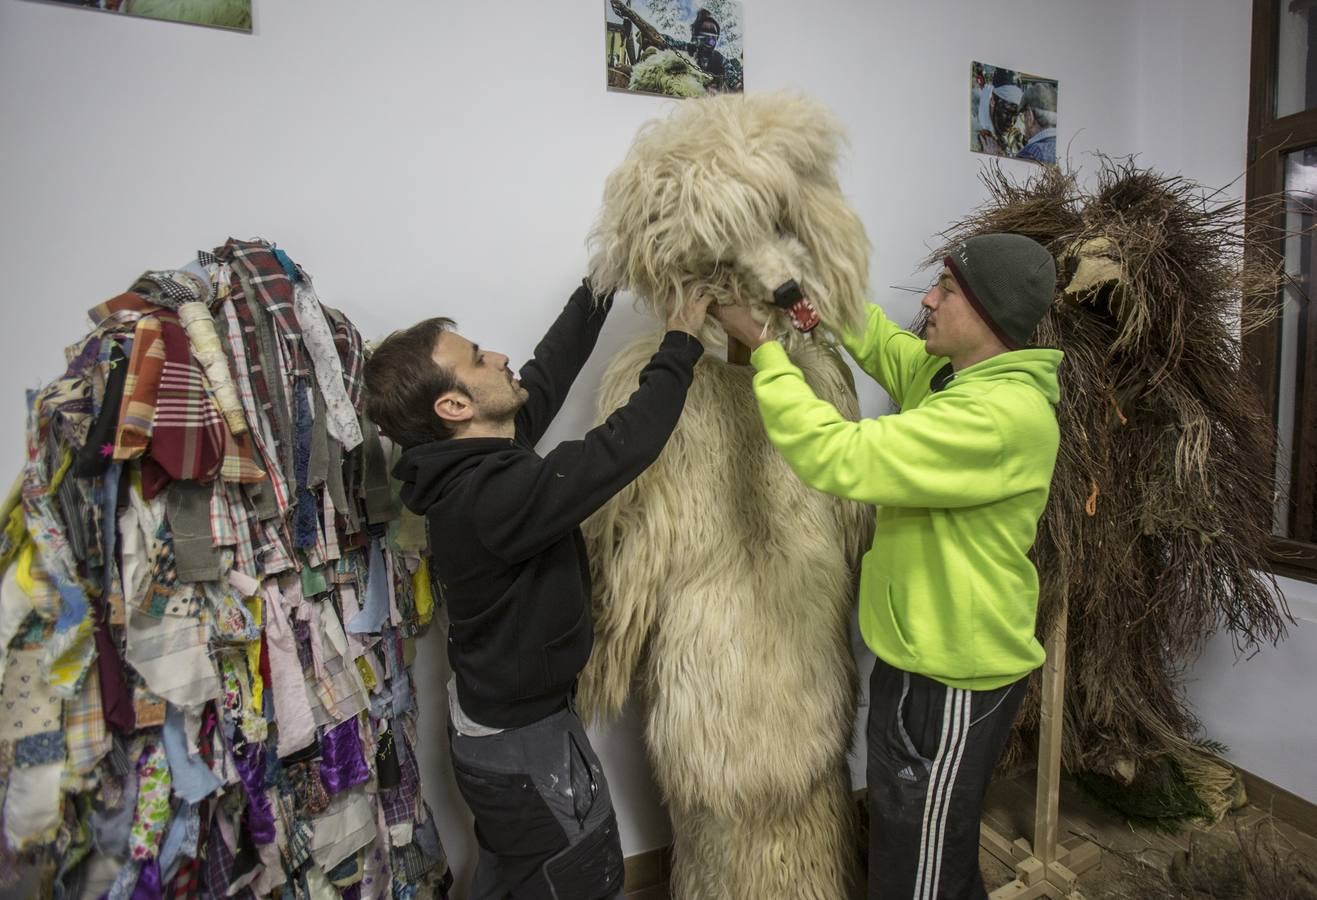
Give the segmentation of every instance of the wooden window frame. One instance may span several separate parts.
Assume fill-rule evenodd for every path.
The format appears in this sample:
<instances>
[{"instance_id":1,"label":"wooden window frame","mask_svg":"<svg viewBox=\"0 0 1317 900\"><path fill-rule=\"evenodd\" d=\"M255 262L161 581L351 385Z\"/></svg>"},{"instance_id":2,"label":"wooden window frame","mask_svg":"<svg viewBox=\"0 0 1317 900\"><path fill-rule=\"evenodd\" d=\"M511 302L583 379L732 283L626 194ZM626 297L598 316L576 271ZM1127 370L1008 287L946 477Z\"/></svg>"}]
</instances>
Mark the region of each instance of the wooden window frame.
<instances>
[{"instance_id":1,"label":"wooden window frame","mask_svg":"<svg viewBox=\"0 0 1317 900\"><path fill-rule=\"evenodd\" d=\"M1278 74L1278 28L1281 5L1288 0L1254 0L1247 152L1246 201L1276 196L1283 190L1285 155L1292 151L1317 145L1317 107L1279 118L1275 117ZM1301 315L1295 403L1295 426L1290 495L1301 498L1302 509L1292 507L1286 531L1293 535L1296 522L1317 523L1313 504L1317 502L1317 309ZM1279 359L1281 324L1279 318L1244 338L1244 360L1275 422L1279 407ZM1290 538L1274 537L1267 551L1273 573L1317 583L1317 543ZM1284 214L1281 210L1266 238L1277 251L1284 251ZM1282 292L1274 298L1278 308L1284 300ZM1306 239L1317 241L1317 231Z\"/></svg>"}]
</instances>

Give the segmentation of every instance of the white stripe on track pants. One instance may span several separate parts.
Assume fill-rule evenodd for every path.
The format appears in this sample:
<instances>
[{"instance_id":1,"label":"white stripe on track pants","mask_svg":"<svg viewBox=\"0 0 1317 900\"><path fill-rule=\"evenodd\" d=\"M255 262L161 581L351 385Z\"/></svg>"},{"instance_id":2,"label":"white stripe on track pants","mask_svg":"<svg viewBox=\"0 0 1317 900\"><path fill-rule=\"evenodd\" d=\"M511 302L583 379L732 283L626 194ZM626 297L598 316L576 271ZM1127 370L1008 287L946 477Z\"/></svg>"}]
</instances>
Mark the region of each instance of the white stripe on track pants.
<instances>
[{"instance_id":1,"label":"white stripe on track pants","mask_svg":"<svg viewBox=\"0 0 1317 900\"><path fill-rule=\"evenodd\" d=\"M872 900L982 900L986 895L978 864L980 822L984 795L1022 700L1027 678L988 692L952 688L924 676L903 671L877 660L871 677L868 728L868 803L870 822L868 897Z\"/></svg>"}]
</instances>

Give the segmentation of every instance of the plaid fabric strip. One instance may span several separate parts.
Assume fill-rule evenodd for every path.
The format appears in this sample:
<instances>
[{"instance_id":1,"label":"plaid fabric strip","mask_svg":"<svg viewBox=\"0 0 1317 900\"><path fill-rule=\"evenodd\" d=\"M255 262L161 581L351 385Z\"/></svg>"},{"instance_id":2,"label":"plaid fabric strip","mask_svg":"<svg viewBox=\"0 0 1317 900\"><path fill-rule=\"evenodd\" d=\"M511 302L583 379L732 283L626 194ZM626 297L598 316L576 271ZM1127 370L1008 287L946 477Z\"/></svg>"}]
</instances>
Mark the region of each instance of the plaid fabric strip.
<instances>
[{"instance_id":1,"label":"plaid fabric strip","mask_svg":"<svg viewBox=\"0 0 1317 900\"><path fill-rule=\"evenodd\" d=\"M224 353L234 389L238 396L243 420L244 434L234 434L232 419L226 416L225 441L221 477L228 481L243 483L258 483L265 478L259 444L253 432L259 425L249 381L235 370L236 357L244 357L236 319L232 323L225 311L232 305L224 301L212 314L212 321ZM208 392L214 393L208 377L206 383ZM212 396L216 406L220 406L218 400Z\"/></svg>"},{"instance_id":2,"label":"plaid fabric strip","mask_svg":"<svg viewBox=\"0 0 1317 900\"><path fill-rule=\"evenodd\" d=\"M248 435L234 435L231 430L225 427L224 438L224 448L220 475L225 481L241 483L257 483L265 479L266 473L256 461L253 447Z\"/></svg>"},{"instance_id":3,"label":"plaid fabric strip","mask_svg":"<svg viewBox=\"0 0 1317 900\"><path fill-rule=\"evenodd\" d=\"M393 740L399 764L401 778L397 787L380 790L378 796L387 823L390 827L409 822L415 822L418 810L417 803L420 793L420 780L419 771L415 755L408 746L404 745L405 738L403 734L398 734L396 726L381 736L381 740Z\"/></svg>"},{"instance_id":4,"label":"plaid fabric strip","mask_svg":"<svg viewBox=\"0 0 1317 900\"><path fill-rule=\"evenodd\" d=\"M255 576L259 571L259 556L253 541L254 531L252 518L247 509L241 495L230 494L228 506L237 539L234 550L235 554L233 568L245 574Z\"/></svg>"},{"instance_id":5,"label":"plaid fabric strip","mask_svg":"<svg viewBox=\"0 0 1317 900\"><path fill-rule=\"evenodd\" d=\"M233 568L245 574L253 575L257 572L255 551L251 539L251 530L242 492L238 487L216 480L213 485L210 509L211 532L215 546L234 548Z\"/></svg>"},{"instance_id":6,"label":"plaid fabric strip","mask_svg":"<svg viewBox=\"0 0 1317 900\"><path fill-rule=\"evenodd\" d=\"M311 847L313 836L313 825L305 819L295 817L290 822L287 833L287 856L290 868L296 870L305 865L311 858Z\"/></svg>"},{"instance_id":7,"label":"plaid fabric strip","mask_svg":"<svg viewBox=\"0 0 1317 900\"><path fill-rule=\"evenodd\" d=\"M243 325L249 368L254 375L259 375L264 392L257 391L267 433L267 463L271 454L276 456L280 472L286 483L290 504L293 489L294 465L293 451L294 435L290 394L291 386L283 360L284 354L271 317L261 308L252 288L239 280L235 302L239 304L238 313Z\"/></svg>"},{"instance_id":8,"label":"plaid fabric strip","mask_svg":"<svg viewBox=\"0 0 1317 900\"><path fill-rule=\"evenodd\" d=\"M416 809L414 799L408 796L399 788L392 788L378 791L377 798L386 821L390 827L397 824L413 821Z\"/></svg>"},{"instance_id":9,"label":"plaid fabric strip","mask_svg":"<svg viewBox=\"0 0 1317 900\"><path fill-rule=\"evenodd\" d=\"M227 487L222 481L212 482L212 491L209 510L209 521L213 545L217 547L236 547L239 541L238 532L233 523L230 507L229 491L237 489Z\"/></svg>"},{"instance_id":10,"label":"plaid fabric strip","mask_svg":"<svg viewBox=\"0 0 1317 900\"><path fill-rule=\"evenodd\" d=\"M404 882L413 885L419 885L424 882L428 874L438 866L440 861L431 858L414 842L392 849L392 865L394 870Z\"/></svg>"},{"instance_id":11,"label":"plaid fabric strip","mask_svg":"<svg viewBox=\"0 0 1317 900\"><path fill-rule=\"evenodd\" d=\"M191 273L180 271L147 271L140 276L130 289L144 295L150 302L159 306L175 309L182 303L208 300L210 286Z\"/></svg>"},{"instance_id":12,"label":"plaid fabric strip","mask_svg":"<svg viewBox=\"0 0 1317 900\"><path fill-rule=\"evenodd\" d=\"M165 360L165 348L160 317L154 315L141 317L136 325L116 437L113 460L125 460L141 456L150 440L155 416L156 401Z\"/></svg>"},{"instance_id":13,"label":"plaid fabric strip","mask_svg":"<svg viewBox=\"0 0 1317 900\"><path fill-rule=\"evenodd\" d=\"M284 269L268 243L262 241L248 242L231 239L221 248L216 248L215 255L245 270L248 281L263 306L273 318L280 336L290 355L292 374L301 376L308 372L301 341L301 331L295 315L293 287Z\"/></svg>"},{"instance_id":14,"label":"plaid fabric strip","mask_svg":"<svg viewBox=\"0 0 1317 900\"><path fill-rule=\"evenodd\" d=\"M288 508L288 489L276 455L271 453L271 442L268 437L268 421L264 418L259 401L253 389L258 380L252 377L243 337L244 327L240 318L238 307L246 311L246 303L225 302L222 309L222 319L228 339L224 342L227 348L242 404L249 424L249 433L269 479L278 509L281 514Z\"/></svg>"},{"instance_id":15,"label":"plaid fabric strip","mask_svg":"<svg viewBox=\"0 0 1317 900\"><path fill-rule=\"evenodd\" d=\"M258 406L248 368L243 337L243 329L232 301L226 298L213 315L217 331L225 348L229 363L249 427L257 421L256 415ZM226 277L227 267L221 267L217 277Z\"/></svg>"},{"instance_id":16,"label":"plaid fabric strip","mask_svg":"<svg viewBox=\"0 0 1317 900\"><path fill-rule=\"evenodd\" d=\"M207 900L222 900L228 896L228 886L232 883L235 870L235 854L225 840L220 828L212 823L205 845L204 875L201 879L201 896ZM217 806L213 814L217 817L225 814ZM241 896L250 896L250 892L244 890Z\"/></svg>"},{"instance_id":17,"label":"plaid fabric strip","mask_svg":"<svg viewBox=\"0 0 1317 900\"><path fill-rule=\"evenodd\" d=\"M197 860L185 857L179 865L175 875L165 894L171 900L193 900L199 896L200 886L201 865Z\"/></svg>"},{"instance_id":18,"label":"plaid fabric strip","mask_svg":"<svg viewBox=\"0 0 1317 900\"><path fill-rule=\"evenodd\" d=\"M201 371L193 359L187 335L175 317L162 314L160 318L165 352L165 359L160 378L151 441L151 455L174 479L208 482L217 475L222 465L227 427L207 392Z\"/></svg>"},{"instance_id":19,"label":"plaid fabric strip","mask_svg":"<svg viewBox=\"0 0 1317 900\"><path fill-rule=\"evenodd\" d=\"M339 311L322 304L322 308L333 329L335 342L342 365L345 389L354 406L360 413L364 382L363 378L364 360L363 343L360 334L353 324Z\"/></svg>"},{"instance_id":20,"label":"plaid fabric strip","mask_svg":"<svg viewBox=\"0 0 1317 900\"><path fill-rule=\"evenodd\" d=\"M98 670L94 666L88 671L83 690L64 702L64 725L69 767L77 774L84 775L92 771L111 749L112 740L105 723Z\"/></svg>"},{"instance_id":21,"label":"plaid fabric strip","mask_svg":"<svg viewBox=\"0 0 1317 900\"><path fill-rule=\"evenodd\" d=\"M268 379L278 375L266 371L255 318L245 296L241 280L236 272L227 266L230 276L230 294L224 310L229 339L227 343L234 374L241 388L240 393L250 426L256 422L255 411L265 414L268 421L273 421L273 400ZM254 403L255 410L247 409L246 404L249 399ZM270 458L268 451L265 455L268 469ZM240 366L237 358L240 354L243 361Z\"/></svg>"},{"instance_id":22,"label":"plaid fabric strip","mask_svg":"<svg viewBox=\"0 0 1317 900\"><path fill-rule=\"evenodd\" d=\"M107 330L118 325L126 325L135 322L143 315L154 311L155 307L139 294L126 292L101 303L88 310L88 317L97 329Z\"/></svg>"},{"instance_id":23,"label":"plaid fabric strip","mask_svg":"<svg viewBox=\"0 0 1317 900\"><path fill-rule=\"evenodd\" d=\"M282 520L271 520L264 522L260 522L261 548L258 552L263 574L267 576L293 570L297 568L290 548L291 544L285 524Z\"/></svg>"}]
</instances>

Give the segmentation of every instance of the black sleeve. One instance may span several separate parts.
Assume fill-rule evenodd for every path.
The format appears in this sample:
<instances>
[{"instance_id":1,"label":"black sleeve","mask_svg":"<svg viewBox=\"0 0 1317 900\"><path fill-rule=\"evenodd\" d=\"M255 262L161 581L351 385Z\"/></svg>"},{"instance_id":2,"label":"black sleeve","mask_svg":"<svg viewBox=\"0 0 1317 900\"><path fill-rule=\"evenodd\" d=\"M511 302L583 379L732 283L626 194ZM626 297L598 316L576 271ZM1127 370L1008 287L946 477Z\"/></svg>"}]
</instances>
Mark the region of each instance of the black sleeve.
<instances>
[{"instance_id":1,"label":"black sleeve","mask_svg":"<svg viewBox=\"0 0 1317 900\"><path fill-rule=\"evenodd\" d=\"M693 375L693 367L704 351L700 341L684 332L668 332L658 350L640 374L638 387L625 404L580 440L564 442L543 458L522 456L484 474L486 482L480 495L491 499L473 512L478 536L488 550L508 562L518 562L536 554L569 533L657 459L679 419Z\"/></svg>"},{"instance_id":2,"label":"black sleeve","mask_svg":"<svg viewBox=\"0 0 1317 900\"><path fill-rule=\"evenodd\" d=\"M515 420L517 438L531 448L538 442L561 407L576 377L593 350L612 303L612 294L596 302L589 284L584 282L572 294L563 310L536 347L532 359L522 367L518 378L530 395Z\"/></svg>"}]
</instances>

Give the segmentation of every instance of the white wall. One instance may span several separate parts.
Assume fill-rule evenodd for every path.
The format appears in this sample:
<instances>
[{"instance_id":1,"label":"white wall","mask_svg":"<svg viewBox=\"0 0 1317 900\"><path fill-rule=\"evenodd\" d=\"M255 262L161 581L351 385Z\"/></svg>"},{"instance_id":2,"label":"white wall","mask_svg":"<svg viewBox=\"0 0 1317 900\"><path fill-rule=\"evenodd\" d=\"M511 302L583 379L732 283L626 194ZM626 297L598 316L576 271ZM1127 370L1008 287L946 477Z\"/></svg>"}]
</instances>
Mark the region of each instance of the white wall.
<instances>
[{"instance_id":1,"label":"white wall","mask_svg":"<svg viewBox=\"0 0 1317 900\"><path fill-rule=\"evenodd\" d=\"M585 268L584 242L607 172L620 160L639 123L666 110L667 102L605 92L600 49L602 1L474 3L395 0L389 4L256 0L252 36L10 0L0 8L0 256L7 324L0 338L0 421L13 423L0 439L0 470L14 470L21 460L22 391L58 374L62 348L83 333L85 308L123 289L144 268L175 265L231 235L275 239L314 275L324 300L345 310L369 337L433 314L451 315L479 342L522 358ZM1060 79L1060 144L1080 166L1094 148L1121 155L1146 146L1157 164L1201 168L1207 181L1233 178L1240 166L1204 157L1234 139L1235 85L1192 68L1205 45L1213 58L1247 56L1246 0L1187 3L1156 0L944 1L747 0L747 85L753 90L792 88L810 92L832 107L850 128L853 146L842 179L875 244L874 296L898 318L911 318L917 300L886 285L920 283L915 269L942 227L978 202L981 158L967 152L968 72L972 58ZM445 750L442 637L434 633L418 663L427 790L457 869L469 873L473 844L450 780ZM625 851L630 854L666 844L670 835L644 760L636 721L594 732L617 798ZM581 433L593 418L593 392L606 359L646 323L624 303L615 314L548 442ZM877 388L865 388L862 402L870 415L887 408ZM1150 89L1149 75L1166 78L1171 97Z\"/></svg>"},{"instance_id":2,"label":"white wall","mask_svg":"<svg viewBox=\"0 0 1317 900\"><path fill-rule=\"evenodd\" d=\"M1317 674L1317 586L1310 583L1279 579L1295 619L1286 641L1244 657L1237 653L1228 634L1214 635L1187 677L1187 693L1207 735L1228 745L1226 757L1237 765L1313 803L1317 803L1317 770L1313 750L1317 745L1317 719L1314 715L1313 685Z\"/></svg>"},{"instance_id":3,"label":"white wall","mask_svg":"<svg viewBox=\"0 0 1317 900\"><path fill-rule=\"evenodd\" d=\"M1231 186L1230 196L1242 196L1246 154L1252 18L1251 3L1246 0L1144 0L1139 5L1135 35L1139 64L1137 79L1126 86L1133 89L1127 96L1137 115L1137 144L1142 162L1170 173L1181 173L1213 187Z\"/></svg>"}]
</instances>

